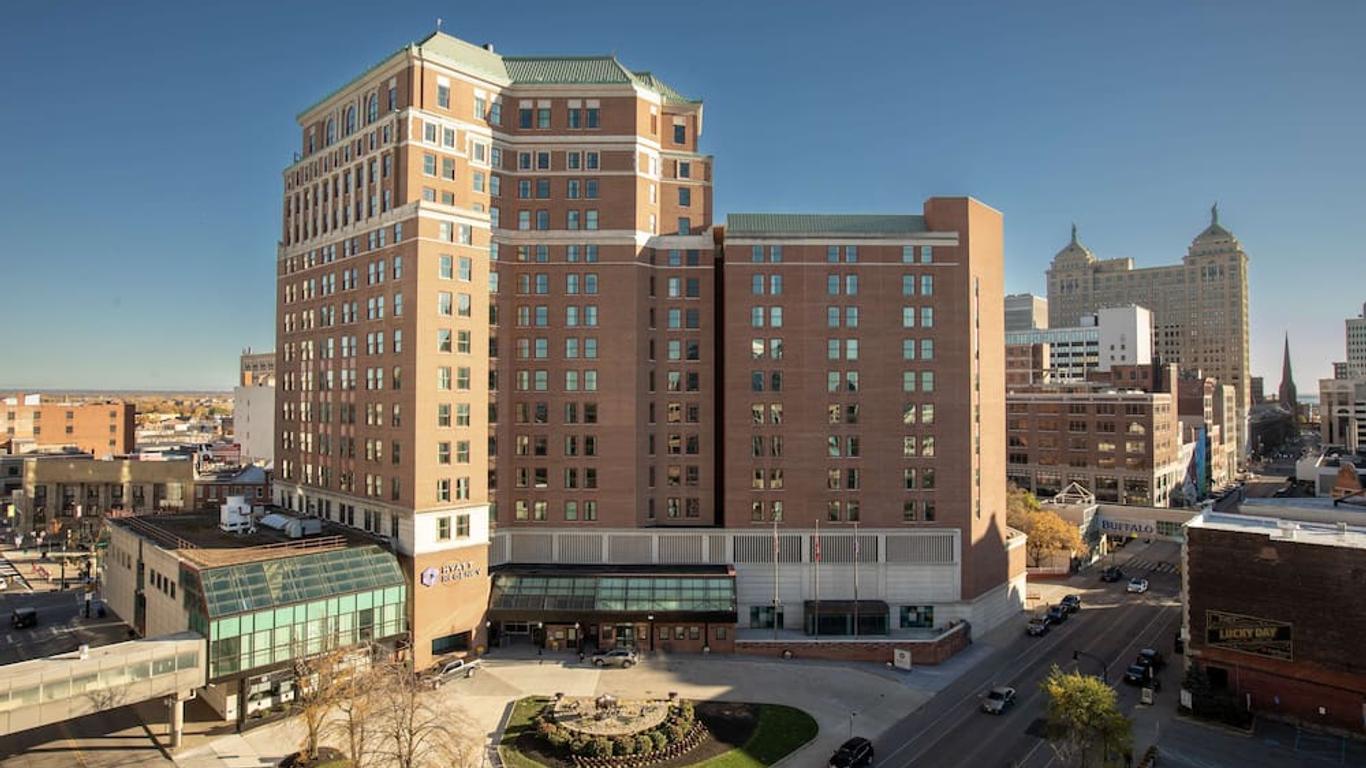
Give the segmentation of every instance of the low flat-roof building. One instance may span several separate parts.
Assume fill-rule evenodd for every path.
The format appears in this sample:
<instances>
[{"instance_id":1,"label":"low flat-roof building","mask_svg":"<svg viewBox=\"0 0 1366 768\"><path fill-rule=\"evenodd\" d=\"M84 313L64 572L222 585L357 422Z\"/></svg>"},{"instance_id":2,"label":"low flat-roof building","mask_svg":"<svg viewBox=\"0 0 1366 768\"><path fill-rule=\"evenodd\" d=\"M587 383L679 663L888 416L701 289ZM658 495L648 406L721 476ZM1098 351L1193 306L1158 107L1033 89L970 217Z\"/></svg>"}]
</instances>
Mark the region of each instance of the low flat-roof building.
<instances>
[{"instance_id":1,"label":"low flat-roof building","mask_svg":"<svg viewBox=\"0 0 1366 768\"><path fill-rule=\"evenodd\" d=\"M109 607L144 637L192 630L208 640L208 684L201 695L223 718L242 724L293 698L296 659L330 651L353 651L359 656L369 654L372 647L393 655L408 635L407 617L409 588L398 558L375 537L320 521L321 534L298 539L266 527L263 520L247 531L231 532L221 528L219 514L109 518L110 537L104 570L104 596Z\"/></svg>"},{"instance_id":2,"label":"low flat-roof building","mask_svg":"<svg viewBox=\"0 0 1366 768\"><path fill-rule=\"evenodd\" d=\"M9 443L9 452L16 453L71 448L103 458L132 451L134 446L135 420L135 407L133 403L111 400L77 402L58 397L47 397L37 394L18 394L0 398L0 442Z\"/></svg>"},{"instance_id":3,"label":"low flat-roof building","mask_svg":"<svg viewBox=\"0 0 1366 768\"><path fill-rule=\"evenodd\" d=\"M105 513L140 514L183 511L192 504L195 480L194 462L185 457L145 459L128 457L103 459L79 452L0 457L0 499L7 498L15 510L14 531L24 533L42 530L51 535L66 535L67 529L87 535L98 529L98 521Z\"/></svg>"},{"instance_id":4,"label":"low flat-roof building","mask_svg":"<svg viewBox=\"0 0 1366 768\"><path fill-rule=\"evenodd\" d=\"M1366 572L1366 528L1341 523L1316 523L1206 512L1187 523L1183 557L1183 628L1188 664L1202 668L1213 690L1233 695L1238 705L1254 714L1366 733L1366 657L1361 650L1366 631L1366 610L1362 610L1362 574Z\"/></svg>"}]
</instances>

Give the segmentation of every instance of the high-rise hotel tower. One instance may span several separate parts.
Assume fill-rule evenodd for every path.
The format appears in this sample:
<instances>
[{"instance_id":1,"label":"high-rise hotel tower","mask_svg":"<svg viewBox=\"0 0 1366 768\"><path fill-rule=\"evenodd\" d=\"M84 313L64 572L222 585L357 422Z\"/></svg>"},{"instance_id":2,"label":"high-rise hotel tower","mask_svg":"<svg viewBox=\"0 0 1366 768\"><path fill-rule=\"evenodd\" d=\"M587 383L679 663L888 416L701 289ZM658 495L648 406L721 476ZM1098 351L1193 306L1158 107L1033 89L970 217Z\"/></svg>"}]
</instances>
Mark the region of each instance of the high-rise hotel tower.
<instances>
[{"instance_id":1,"label":"high-rise hotel tower","mask_svg":"<svg viewBox=\"0 0 1366 768\"><path fill-rule=\"evenodd\" d=\"M284 175L283 238L279 250L277 503L372 532L394 542L412 583L409 609L414 663L527 633L549 647L586 643L729 649L743 630L814 627L804 613L820 613L822 603L858 597L868 631L928 633L960 618L991 625L1018 607L1024 574L1019 542L1004 527L1001 214L968 198L931 198L920 216L735 216L728 232L712 225L713 158L698 151L704 109L648 72L630 70L613 57L508 57L438 32L385 59L299 115L302 151ZM821 558L811 530L820 519L827 537L823 594L809 594L807 572ZM866 566L861 596L848 574L855 556ZM853 627L827 604L823 624Z\"/></svg>"}]
</instances>

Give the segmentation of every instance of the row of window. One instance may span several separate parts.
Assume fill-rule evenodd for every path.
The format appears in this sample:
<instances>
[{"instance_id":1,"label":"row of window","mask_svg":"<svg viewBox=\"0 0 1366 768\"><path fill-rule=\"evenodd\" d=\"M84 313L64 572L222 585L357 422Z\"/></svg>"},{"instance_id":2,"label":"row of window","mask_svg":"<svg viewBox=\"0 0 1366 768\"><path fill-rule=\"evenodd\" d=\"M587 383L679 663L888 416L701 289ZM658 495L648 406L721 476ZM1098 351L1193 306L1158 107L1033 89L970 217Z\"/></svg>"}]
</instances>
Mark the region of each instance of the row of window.
<instances>
[{"instance_id":1,"label":"row of window","mask_svg":"<svg viewBox=\"0 0 1366 768\"><path fill-rule=\"evenodd\" d=\"M848 245L844 246L830 245L827 249L826 259L827 263L842 263L851 264L858 263L858 245ZM916 263L929 264L934 262L932 246L920 246L904 245L902 249L901 263L910 264ZM783 259L783 250L781 245L771 245L766 248L762 245L752 245L751 250L751 263L781 263Z\"/></svg>"}]
</instances>

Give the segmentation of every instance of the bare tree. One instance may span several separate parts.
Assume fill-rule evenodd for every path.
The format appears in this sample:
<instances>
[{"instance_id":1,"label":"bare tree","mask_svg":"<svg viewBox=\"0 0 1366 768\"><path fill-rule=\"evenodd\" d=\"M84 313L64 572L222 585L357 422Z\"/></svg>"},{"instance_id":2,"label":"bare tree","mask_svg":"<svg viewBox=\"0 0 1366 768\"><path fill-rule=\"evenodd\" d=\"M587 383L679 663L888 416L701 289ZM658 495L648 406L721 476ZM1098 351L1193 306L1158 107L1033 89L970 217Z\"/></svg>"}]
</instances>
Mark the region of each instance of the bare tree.
<instances>
[{"instance_id":1,"label":"bare tree","mask_svg":"<svg viewBox=\"0 0 1366 768\"><path fill-rule=\"evenodd\" d=\"M389 670L384 666L370 666L354 672L341 680L337 692L335 707L336 716L324 726L324 733L334 735L345 742L349 759L353 768L363 768L369 756L369 743L376 730L381 730L374 720L383 710L383 689L387 682L385 674Z\"/></svg>"},{"instance_id":2,"label":"bare tree","mask_svg":"<svg viewBox=\"0 0 1366 768\"><path fill-rule=\"evenodd\" d=\"M387 665L382 672L385 683L381 690L379 726L381 731L376 756L382 758L384 764L402 768L470 768L478 764L480 757L481 741L474 726L463 712L444 704L424 686L418 677L401 665Z\"/></svg>"},{"instance_id":3,"label":"bare tree","mask_svg":"<svg viewBox=\"0 0 1366 768\"><path fill-rule=\"evenodd\" d=\"M334 649L309 657L298 657L293 665L296 679L295 709L305 728L304 742L300 750L300 757L305 761L310 760L317 754L321 735L330 714L336 706L343 686L352 673L345 654Z\"/></svg>"}]
</instances>

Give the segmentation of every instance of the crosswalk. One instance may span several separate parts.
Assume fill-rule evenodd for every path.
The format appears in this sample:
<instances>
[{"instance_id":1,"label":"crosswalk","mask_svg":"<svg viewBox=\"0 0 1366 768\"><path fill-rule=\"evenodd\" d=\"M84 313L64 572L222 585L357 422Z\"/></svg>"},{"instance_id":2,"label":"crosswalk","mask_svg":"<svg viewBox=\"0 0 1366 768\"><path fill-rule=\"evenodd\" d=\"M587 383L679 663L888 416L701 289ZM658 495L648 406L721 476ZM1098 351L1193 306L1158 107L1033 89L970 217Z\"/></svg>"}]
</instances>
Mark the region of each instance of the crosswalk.
<instances>
[{"instance_id":1,"label":"crosswalk","mask_svg":"<svg viewBox=\"0 0 1366 768\"><path fill-rule=\"evenodd\" d=\"M1122 567L1129 571L1146 571L1150 573L1175 573L1179 572L1179 567L1177 564L1165 561L1153 561L1142 559L1132 559Z\"/></svg>"},{"instance_id":2,"label":"crosswalk","mask_svg":"<svg viewBox=\"0 0 1366 768\"><path fill-rule=\"evenodd\" d=\"M20 573L14 564L5 558L0 558L0 578L2 578L11 585L21 585L28 588L28 582Z\"/></svg>"}]
</instances>

